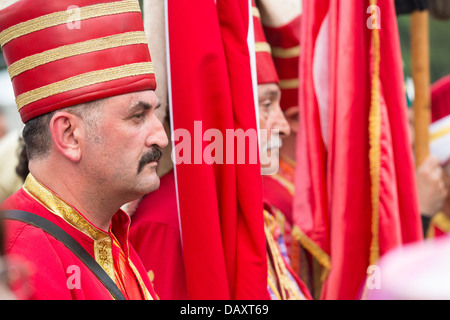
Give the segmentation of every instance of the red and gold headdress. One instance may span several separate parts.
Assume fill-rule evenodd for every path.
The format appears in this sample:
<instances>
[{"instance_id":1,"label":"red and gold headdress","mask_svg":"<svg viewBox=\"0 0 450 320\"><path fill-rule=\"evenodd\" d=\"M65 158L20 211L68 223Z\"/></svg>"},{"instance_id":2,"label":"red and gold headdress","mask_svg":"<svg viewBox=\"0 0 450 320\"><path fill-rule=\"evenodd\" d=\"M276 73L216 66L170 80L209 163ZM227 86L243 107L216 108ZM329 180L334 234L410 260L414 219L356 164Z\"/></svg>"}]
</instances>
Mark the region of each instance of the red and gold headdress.
<instances>
[{"instance_id":1,"label":"red and gold headdress","mask_svg":"<svg viewBox=\"0 0 450 320\"><path fill-rule=\"evenodd\" d=\"M0 11L0 42L16 96L16 103L23 122L49 112L82 103L117 95L157 88L138 0L122 0L118 1L96 0L49 1L45 0L21 0Z\"/></svg>"},{"instance_id":2,"label":"red and gold headdress","mask_svg":"<svg viewBox=\"0 0 450 320\"><path fill-rule=\"evenodd\" d=\"M279 79L279 84L281 91L281 98L280 105L283 110L298 106L299 68L300 42L300 32L301 2L297 0L285 0L281 1L275 0L260 1L259 6L262 17L261 21L266 39L270 46L273 60Z\"/></svg>"},{"instance_id":3,"label":"red and gold headdress","mask_svg":"<svg viewBox=\"0 0 450 320\"><path fill-rule=\"evenodd\" d=\"M255 44L256 65L257 73L257 84L274 83L279 83L279 80L271 54L271 48L269 44L266 40L263 28L260 21L260 15L258 9L252 1L253 17Z\"/></svg>"},{"instance_id":4,"label":"red and gold headdress","mask_svg":"<svg viewBox=\"0 0 450 320\"><path fill-rule=\"evenodd\" d=\"M442 164L447 164L450 160L450 147L449 149L450 141L450 75L443 77L434 83L431 87L431 123L429 129L429 143L430 153L440 158Z\"/></svg>"}]
</instances>

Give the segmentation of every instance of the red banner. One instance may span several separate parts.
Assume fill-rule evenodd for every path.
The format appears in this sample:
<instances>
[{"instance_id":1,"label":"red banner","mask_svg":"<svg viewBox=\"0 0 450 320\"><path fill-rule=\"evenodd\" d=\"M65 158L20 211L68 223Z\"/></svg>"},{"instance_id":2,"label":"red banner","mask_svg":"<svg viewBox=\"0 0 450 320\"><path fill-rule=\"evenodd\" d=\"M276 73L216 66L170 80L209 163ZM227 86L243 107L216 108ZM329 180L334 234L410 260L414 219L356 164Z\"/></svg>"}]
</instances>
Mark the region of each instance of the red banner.
<instances>
[{"instance_id":1,"label":"red banner","mask_svg":"<svg viewBox=\"0 0 450 320\"><path fill-rule=\"evenodd\" d=\"M418 207L412 151L408 130L407 108L403 87L403 73L394 1L343 1L311 0L303 2L299 87L300 121L297 145L297 159L294 208L294 220L297 226L329 256L330 268L322 288L322 299L359 299L369 265L374 264L380 256L393 248L422 238L420 217Z\"/></svg>"}]
</instances>

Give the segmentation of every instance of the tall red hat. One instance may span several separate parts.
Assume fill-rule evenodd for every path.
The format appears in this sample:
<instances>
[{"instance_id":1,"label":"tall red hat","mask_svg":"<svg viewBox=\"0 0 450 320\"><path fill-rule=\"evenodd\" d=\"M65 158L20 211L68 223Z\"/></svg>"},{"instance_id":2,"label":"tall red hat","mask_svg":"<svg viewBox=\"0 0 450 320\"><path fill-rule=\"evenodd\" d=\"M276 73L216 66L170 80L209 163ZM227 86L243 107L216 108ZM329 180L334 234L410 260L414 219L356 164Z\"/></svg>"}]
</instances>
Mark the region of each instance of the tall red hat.
<instances>
[{"instance_id":1,"label":"tall red hat","mask_svg":"<svg viewBox=\"0 0 450 320\"><path fill-rule=\"evenodd\" d=\"M274 83L279 83L279 80L271 54L271 48L266 39L260 20L260 16L259 11L255 5L252 0L253 12L253 19L255 42L256 67L257 71L257 84Z\"/></svg>"},{"instance_id":2,"label":"tall red hat","mask_svg":"<svg viewBox=\"0 0 450 320\"><path fill-rule=\"evenodd\" d=\"M432 122L436 121L446 116L450 115L450 75L446 75L432 84L431 88L431 102Z\"/></svg>"},{"instance_id":3,"label":"tall red hat","mask_svg":"<svg viewBox=\"0 0 450 320\"><path fill-rule=\"evenodd\" d=\"M117 1L99 0L60 0L56 1L40 0L21 0L0 11L0 43L12 82L20 115L24 123L31 119L43 114L70 106L112 96L157 88L138 0L121 0Z\"/></svg>"},{"instance_id":4,"label":"tall red hat","mask_svg":"<svg viewBox=\"0 0 450 320\"><path fill-rule=\"evenodd\" d=\"M430 153L435 155L440 158L442 164L447 164L450 160L450 85L450 75L447 75L434 83L431 87L431 117L432 122L429 128L429 137L430 141L429 145L430 149Z\"/></svg>"},{"instance_id":5,"label":"tall red hat","mask_svg":"<svg viewBox=\"0 0 450 320\"><path fill-rule=\"evenodd\" d=\"M300 44L300 33L301 3L297 0L285 0L281 1L275 0L264 0L259 3L261 15L262 15L261 21L267 41L270 45L274 64L279 78L279 83L281 91L281 99L280 103L282 110L286 110L292 107L298 106L299 66Z\"/></svg>"}]
</instances>

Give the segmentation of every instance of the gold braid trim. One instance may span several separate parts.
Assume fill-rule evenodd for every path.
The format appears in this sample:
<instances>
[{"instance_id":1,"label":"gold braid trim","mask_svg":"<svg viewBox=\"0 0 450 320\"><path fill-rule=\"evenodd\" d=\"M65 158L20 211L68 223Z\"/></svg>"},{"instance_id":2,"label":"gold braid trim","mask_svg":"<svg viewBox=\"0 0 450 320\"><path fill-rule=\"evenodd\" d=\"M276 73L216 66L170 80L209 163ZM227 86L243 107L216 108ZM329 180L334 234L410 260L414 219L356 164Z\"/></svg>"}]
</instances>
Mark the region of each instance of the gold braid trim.
<instances>
[{"instance_id":1,"label":"gold braid trim","mask_svg":"<svg viewBox=\"0 0 450 320\"><path fill-rule=\"evenodd\" d=\"M302 231L298 227L294 225L292 229L292 235L307 251L311 253L314 257L324 268L324 270L321 276L321 281L325 280L331 268L331 260L329 255L312 240Z\"/></svg>"},{"instance_id":2,"label":"gold braid trim","mask_svg":"<svg viewBox=\"0 0 450 320\"><path fill-rule=\"evenodd\" d=\"M297 89L299 86L299 79L297 78L293 79L285 79L280 80L279 87L280 85L280 89Z\"/></svg>"},{"instance_id":3,"label":"gold braid trim","mask_svg":"<svg viewBox=\"0 0 450 320\"><path fill-rule=\"evenodd\" d=\"M276 282L276 275L274 270L273 269L272 263L270 259L269 254L267 254L268 273L267 282L268 280L268 285L278 300L282 300L278 287L274 282L275 280Z\"/></svg>"},{"instance_id":4,"label":"gold braid trim","mask_svg":"<svg viewBox=\"0 0 450 320\"><path fill-rule=\"evenodd\" d=\"M73 13L69 11L60 11L29 20L15 25L1 32L0 33L0 43L2 47L7 43L12 40L28 34L34 32L66 23L73 22ZM135 0L125 0L123 1L119 1L108 3L97 4L80 8L80 15L78 21L104 16L132 12L141 12L140 9L139 2Z\"/></svg>"},{"instance_id":5,"label":"gold braid trim","mask_svg":"<svg viewBox=\"0 0 450 320\"><path fill-rule=\"evenodd\" d=\"M93 226L75 209L35 179L31 172L27 177L22 188L25 192L51 212L61 218L76 229L82 232L94 240L94 249L95 259L110 277L115 281L113 259L111 245L111 240L108 234Z\"/></svg>"},{"instance_id":6,"label":"gold braid trim","mask_svg":"<svg viewBox=\"0 0 450 320\"><path fill-rule=\"evenodd\" d=\"M112 249L112 243L111 238L108 236L102 239L94 241L94 249L95 259L98 263L105 271L110 277L113 280L117 283L117 280L115 276L114 264L113 260Z\"/></svg>"},{"instance_id":7,"label":"gold braid trim","mask_svg":"<svg viewBox=\"0 0 450 320\"><path fill-rule=\"evenodd\" d=\"M450 220L443 212L439 212L433 217L431 221L430 226L434 226L436 227L443 232L447 233L450 232Z\"/></svg>"},{"instance_id":8,"label":"gold braid trim","mask_svg":"<svg viewBox=\"0 0 450 320\"><path fill-rule=\"evenodd\" d=\"M271 49L270 45L266 42L255 42L255 52L266 52L271 53Z\"/></svg>"},{"instance_id":9,"label":"gold braid trim","mask_svg":"<svg viewBox=\"0 0 450 320\"><path fill-rule=\"evenodd\" d=\"M154 300L148 289L143 280L139 272L133 263L129 258L128 261L128 262L130 266L133 271L136 278L144 294L145 301L146 300ZM156 294L157 300L159 300L159 298Z\"/></svg>"},{"instance_id":10,"label":"gold braid trim","mask_svg":"<svg viewBox=\"0 0 450 320\"><path fill-rule=\"evenodd\" d=\"M268 253L267 251L269 269L270 271L270 265L273 269L275 279L279 285L279 293L282 300L304 300L305 298L299 287L298 289L295 282L289 278L289 270L286 268L285 261L280 251L276 240L273 235L273 230L276 226L276 222L275 219L268 211L264 210L264 221L265 219L264 229L266 237L267 247Z\"/></svg>"},{"instance_id":11,"label":"gold braid trim","mask_svg":"<svg viewBox=\"0 0 450 320\"><path fill-rule=\"evenodd\" d=\"M295 188L294 184L290 181L279 174L278 173L271 176L271 178L275 180L283 186L288 191L290 195L294 196Z\"/></svg>"},{"instance_id":12,"label":"gold braid trim","mask_svg":"<svg viewBox=\"0 0 450 320\"><path fill-rule=\"evenodd\" d=\"M17 61L9 66L8 70L11 79L20 74L26 71L54 61L60 60L66 58L93 52L124 46L139 44L147 44L147 39L145 34L142 30L135 32L128 32L85 41L63 46L26 57Z\"/></svg>"},{"instance_id":13,"label":"gold braid trim","mask_svg":"<svg viewBox=\"0 0 450 320\"><path fill-rule=\"evenodd\" d=\"M280 58L292 58L299 57L300 53L300 46L293 46L295 47L288 48L276 47L272 47L272 53L273 57Z\"/></svg>"},{"instance_id":14,"label":"gold braid trim","mask_svg":"<svg viewBox=\"0 0 450 320\"><path fill-rule=\"evenodd\" d=\"M82 232L94 240L100 240L108 236L106 233L90 224L78 211L68 204L58 196L44 186L30 173L27 177L22 188L25 192L51 212L64 220L78 230Z\"/></svg>"},{"instance_id":15,"label":"gold braid trim","mask_svg":"<svg viewBox=\"0 0 450 320\"><path fill-rule=\"evenodd\" d=\"M29 91L17 96L16 101L19 110L23 107L38 100L69 91L96 84L123 78L134 76L154 73L152 64L149 62L144 62L142 63L135 63L112 68L94 71L82 74L60 81Z\"/></svg>"},{"instance_id":16,"label":"gold braid trim","mask_svg":"<svg viewBox=\"0 0 450 320\"><path fill-rule=\"evenodd\" d=\"M126 260L124 250L121 245L116 236L113 233L111 237L113 243L115 247L119 248L121 252L120 251L118 259L120 262L123 258L123 262L128 264L130 267L144 296L144 300L153 300L153 299L141 276L139 272L129 257ZM125 285L124 273L120 266L114 269L114 273L117 280L116 283L120 290L126 290ZM128 247L128 242L126 242L126 246ZM120 263L117 264L120 265Z\"/></svg>"},{"instance_id":17,"label":"gold braid trim","mask_svg":"<svg viewBox=\"0 0 450 320\"><path fill-rule=\"evenodd\" d=\"M373 70L371 82L371 101L369 117L369 159L370 165L371 187L372 219L372 223L371 228L372 236L370 248L370 264L372 265L376 263L380 255L379 242L379 211L380 177L380 144L381 126L380 95L380 81L379 77L380 59L380 37L378 28L372 28L373 55L372 58ZM370 5L376 5L377 1L375 0L371 0Z\"/></svg>"},{"instance_id":18,"label":"gold braid trim","mask_svg":"<svg viewBox=\"0 0 450 320\"><path fill-rule=\"evenodd\" d=\"M438 139L449 134L450 132L450 126L446 126L437 131L433 133L430 133L429 139L431 140L429 141L433 141Z\"/></svg>"},{"instance_id":19,"label":"gold braid trim","mask_svg":"<svg viewBox=\"0 0 450 320\"><path fill-rule=\"evenodd\" d=\"M272 262L275 274L275 276L278 281L280 288L279 292L282 300L304 300L304 297L299 293L295 287L295 284L291 280L288 275L288 271L286 267L281 253L278 248L277 244L270 231L269 228L265 227L266 238L268 246L268 250L270 250L270 257L272 258L268 263Z\"/></svg>"}]
</instances>

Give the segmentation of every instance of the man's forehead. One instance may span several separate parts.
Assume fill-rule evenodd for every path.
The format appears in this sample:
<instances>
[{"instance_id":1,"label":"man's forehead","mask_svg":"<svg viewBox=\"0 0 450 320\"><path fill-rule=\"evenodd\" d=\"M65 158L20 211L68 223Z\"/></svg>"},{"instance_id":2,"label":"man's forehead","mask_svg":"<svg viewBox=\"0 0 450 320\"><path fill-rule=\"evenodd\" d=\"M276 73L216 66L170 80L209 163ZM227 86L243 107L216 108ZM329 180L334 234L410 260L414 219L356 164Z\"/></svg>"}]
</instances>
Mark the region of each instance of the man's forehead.
<instances>
[{"instance_id":1,"label":"man's forehead","mask_svg":"<svg viewBox=\"0 0 450 320\"><path fill-rule=\"evenodd\" d=\"M109 97L103 100L106 106L112 105L116 107L112 109L122 112L130 113L131 112L135 112L158 107L159 101L155 94L153 90L143 91L130 93Z\"/></svg>"},{"instance_id":2,"label":"man's forehead","mask_svg":"<svg viewBox=\"0 0 450 320\"><path fill-rule=\"evenodd\" d=\"M152 106L156 106L159 102L154 90L147 90L145 91L136 92L128 94L129 96L129 101L131 105L135 105L141 103L147 104Z\"/></svg>"},{"instance_id":3,"label":"man's forehead","mask_svg":"<svg viewBox=\"0 0 450 320\"><path fill-rule=\"evenodd\" d=\"M155 103L158 99L156 96L156 95L155 91L151 90L144 90L146 91L142 91L132 92L127 95L130 97L131 102L142 101L149 103Z\"/></svg>"},{"instance_id":4,"label":"man's forehead","mask_svg":"<svg viewBox=\"0 0 450 320\"><path fill-rule=\"evenodd\" d=\"M107 98L105 100L106 103L111 103L113 104L118 103L129 109L139 107L144 108L148 108L155 107L160 103L153 90L145 90L147 91L134 92Z\"/></svg>"},{"instance_id":5,"label":"man's forehead","mask_svg":"<svg viewBox=\"0 0 450 320\"><path fill-rule=\"evenodd\" d=\"M279 87L275 84L264 84L258 86L258 93L260 97L269 98L275 98L280 95L280 91Z\"/></svg>"}]
</instances>

